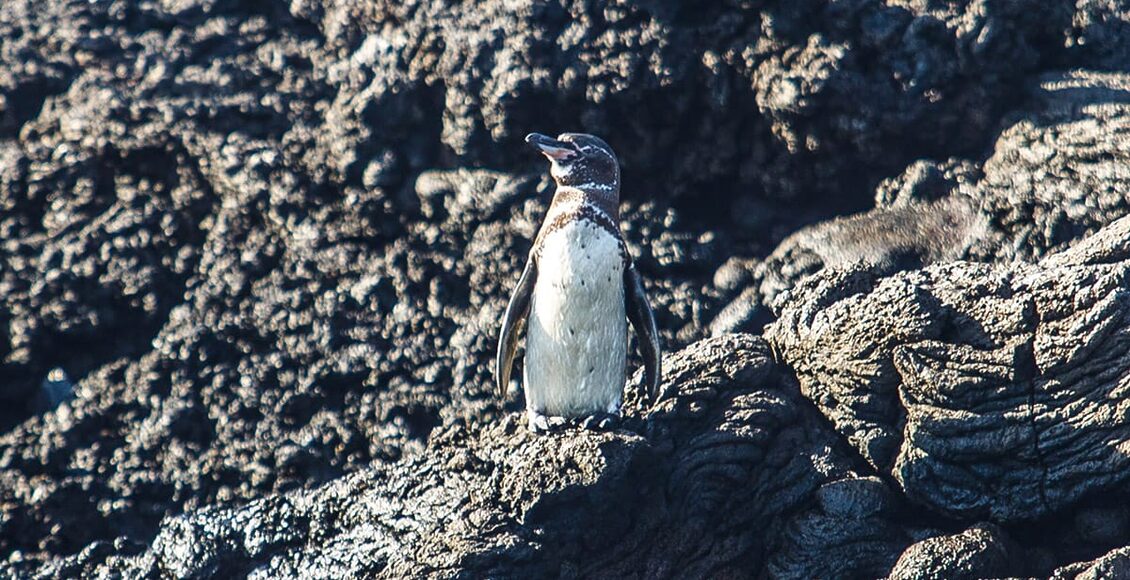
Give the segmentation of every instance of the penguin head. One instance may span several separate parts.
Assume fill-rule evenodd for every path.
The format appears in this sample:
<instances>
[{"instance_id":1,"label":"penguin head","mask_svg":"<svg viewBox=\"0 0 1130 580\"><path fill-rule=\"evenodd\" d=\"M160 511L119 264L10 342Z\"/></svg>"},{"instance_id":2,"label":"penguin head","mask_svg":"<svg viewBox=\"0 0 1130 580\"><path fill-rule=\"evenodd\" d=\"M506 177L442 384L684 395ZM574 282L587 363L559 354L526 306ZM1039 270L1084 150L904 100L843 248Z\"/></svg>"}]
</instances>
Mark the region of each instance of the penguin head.
<instances>
[{"instance_id":1,"label":"penguin head","mask_svg":"<svg viewBox=\"0 0 1130 580\"><path fill-rule=\"evenodd\" d=\"M620 173L618 161L611 147L604 141L596 136L580 133L564 133L555 138L539 133L532 133L526 136L526 142L537 148L551 163L551 175L559 187L565 186L574 188L590 193L618 197Z\"/></svg>"}]
</instances>

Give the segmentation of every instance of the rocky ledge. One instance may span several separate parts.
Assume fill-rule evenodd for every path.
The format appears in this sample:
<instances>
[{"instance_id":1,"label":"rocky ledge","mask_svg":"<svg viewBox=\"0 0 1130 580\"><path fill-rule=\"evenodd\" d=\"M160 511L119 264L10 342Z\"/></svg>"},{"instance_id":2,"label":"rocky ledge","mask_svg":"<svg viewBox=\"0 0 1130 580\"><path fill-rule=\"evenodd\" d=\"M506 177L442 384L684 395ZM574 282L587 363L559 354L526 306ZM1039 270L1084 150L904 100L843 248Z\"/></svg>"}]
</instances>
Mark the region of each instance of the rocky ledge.
<instances>
[{"instance_id":1,"label":"rocky ledge","mask_svg":"<svg viewBox=\"0 0 1130 580\"><path fill-rule=\"evenodd\" d=\"M386 469L364 469L318 488L259 499L240 507L210 507L164 520L149 546L124 540L95 542L77 555L57 560L37 570L42 577L101 575L203 577L468 576L741 576L760 569L775 577L974 578L1008 576L1105 577L1130 571L1125 485L1130 476L1127 388L1130 383L1130 227L1130 216L1040 263L996 266L961 261L881 278L862 267L820 274L799 286L765 338L737 333L698 342L667 359L664 395L654 408L639 399L639 373L630 385L624 428L608 432L576 430L544 436L528 432L517 413L490 424L437 430L424 451ZM1090 554L1094 562L1069 563Z\"/></svg>"}]
</instances>

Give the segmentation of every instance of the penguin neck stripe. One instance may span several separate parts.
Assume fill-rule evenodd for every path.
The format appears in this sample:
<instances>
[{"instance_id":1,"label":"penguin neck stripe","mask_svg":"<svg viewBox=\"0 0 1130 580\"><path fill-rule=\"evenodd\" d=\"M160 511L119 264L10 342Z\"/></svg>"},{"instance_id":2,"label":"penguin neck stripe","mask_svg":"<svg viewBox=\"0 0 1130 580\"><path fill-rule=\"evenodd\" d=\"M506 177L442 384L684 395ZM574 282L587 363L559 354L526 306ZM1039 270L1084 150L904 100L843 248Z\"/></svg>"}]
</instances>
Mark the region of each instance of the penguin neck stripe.
<instances>
[{"instance_id":1,"label":"penguin neck stripe","mask_svg":"<svg viewBox=\"0 0 1130 580\"><path fill-rule=\"evenodd\" d=\"M567 224L582 221L590 222L614 237L618 240L621 260L626 264L630 262L629 255L618 227L617 220L597 205L581 200L572 200L562 203L555 203L547 216L545 221L534 242L534 254L539 260L545 237L563 228Z\"/></svg>"},{"instance_id":2,"label":"penguin neck stripe","mask_svg":"<svg viewBox=\"0 0 1130 580\"><path fill-rule=\"evenodd\" d=\"M604 220L612 221L612 216L599 205L584 199L570 199L554 205L549 212L551 215L562 214L584 214L590 212L595 212Z\"/></svg>"},{"instance_id":3,"label":"penguin neck stripe","mask_svg":"<svg viewBox=\"0 0 1130 580\"><path fill-rule=\"evenodd\" d=\"M594 182L587 182L587 183L564 186L569 188L584 191L594 190L605 191L614 191L615 187L611 184Z\"/></svg>"},{"instance_id":4,"label":"penguin neck stripe","mask_svg":"<svg viewBox=\"0 0 1130 580\"><path fill-rule=\"evenodd\" d=\"M592 206L616 221L618 221L618 196L615 188L611 187L607 190L587 190L572 186L558 186L554 196L553 205L556 206L573 203L581 203Z\"/></svg>"}]
</instances>

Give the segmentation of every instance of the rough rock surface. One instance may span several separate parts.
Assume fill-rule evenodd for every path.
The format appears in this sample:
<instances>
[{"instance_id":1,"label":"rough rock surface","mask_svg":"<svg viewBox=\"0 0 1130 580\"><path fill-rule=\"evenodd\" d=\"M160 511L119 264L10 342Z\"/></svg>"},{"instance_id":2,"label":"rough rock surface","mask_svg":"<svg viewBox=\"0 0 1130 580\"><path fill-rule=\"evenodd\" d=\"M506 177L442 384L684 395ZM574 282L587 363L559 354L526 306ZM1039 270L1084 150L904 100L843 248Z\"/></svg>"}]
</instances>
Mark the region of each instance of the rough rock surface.
<instances>
[{"instance_id":1,"label":"rough rock surface","mask_svg":"<svg viewBox=\"0 0 1130 580\"><path fill-rule=\"evenodd\" d=\"M788 237L751 272L742 292L712 322L712 334L754 329L760 310L771 309L779 296L809 275L865 261L875 265L881 275L961 258L984 262L1032 261L1064 247L1130 211L1130 79L1121 74L1076 71L1044 76L1035 83L1025 107L1009 115L992 153L981 168L953 159L943 163L924 161L911 165L902 175L882 183L877 190L875 210L809 226Z\"/></svg>"},{"instance_id":2,"label":"rough rock surface","mask_svg":"<svg viewBox=\"0 0 1130 580\"><path fill-rule=\"evenodd\" d=\"M442 123L434 128L447 150L460 161L502 163L514 154L497 143L520 139L531 125L566 126L579 120L614 144L644 142L646 147L620 147L629 178L641 174L666 195L698 193L706 185L740 191L752 188L772 197L796 197L860 175L859 166L895 170L908 160L942 151L976 152L1017 87L1016 80L1065 54L1063 35L1074 17L1068 5L1039 2L755 2L696 7L676 2L623 3L579 0L558 3L465 5L441 1L375 4L356 9L344 2L322 10L299 2L298 14L316 24L330 45L344 45L356 51L337 79L339 92L328 113L341 121L342 136L371 141L373 149L400 147L385 135L364 130L363 123L394 89L431 98L443 110ZM905 145L897 156L887 144L893 139Z\"/></svg>"},{"instance_id":3,"label":"rough rock surface","mask_svg":"<svg viewBox=\"0 0 1130 580\"><path fill-rule=\"evenodd\" d=\"M910 537L892 521L889 491L877 480L855 476L845 446L828 445L827 427L785 374L778 373L765 341L745 334L700 342L667 361L667 396L650 412L643 409L633 389L627 429L603 433L576 431L540 437L525 430L519 414L510 414L491 427L447 429L433 437L428 450L393 469L361 471L318 489L258 500L240 508L210 508L166 520L150 547L131 557L105 544L41 570L42 575L73 577L105 572L130 575L300 577L465 575L471 577L565 575L730 577L763 566L771 553L778 576L798 578L815 569L835 577L862 572L875 576L886 572ZM802 542L792 538L810 519L819 519L821 533ZM814 493L819 505L793 516Z\"/></svg>"},{"instance_id":4,"label":"rough rock surface","mask_svg":"<svg viewBox=\"0 0 1130 580\"><path fill-rule=\"evenodd\" d=\"M908 498L957 517L990 517L999 522L1039 517L1074 504L1080 497L1115 490L1130 477L1130 424L1122 394L1130 385L1130 221L1127 216L1081 244L1038 264L1016 263L1002 267L960 261L884 278L861 267L817 276L799 286L766 334L786 363L796 371L802 389L872 465L896 478Z\"/></svg>"},{"instance_id":5,"label":"rough rock surface","mask_svg":"<svg viewBox=\"0 0 1130 580\"><path fill-rule=\"evenodd\" d=\"M1105 574L1124 566L1130 515L1121 502L1123 421L1121 380L1124 232L1100 229L1127 211L1127 101L1130 13L1117 1L742 0L701 7L670 1L231 3L212 0L11 0L0 3L0 575L74 576L98 571L261 574L558 573L647 571L656 575L876 576L979 569L1008 575ZM649 419L633 407L634 430L532 439L490 394L494 328L550 192L543 165L520 145L525 132L578 129L606 136L625 161L624 224L672 354L669 400ZM816 312L847 338L858 320L899 331L836 360L865 366L805 368L799 338L773 331L784 364L770 363L760 339L731 336L695 343L730 302L730 328L759 327L781 313ZM931 545L982 545L972 525L995 520L1019 561L997 559L994 539L967 565ZM899 215L954 224L928 244L900 243ZM970 412L1015 437L1012 455L974 453L984 436ZM820 374L871 376L833 409ZM816 225L770 250L800 227L863 208L873 197L875 213ZM916 305L931 318L916 327L882 297ZM980 484L1015 468L1001 483L1027 496ZM853 299L869 311L836 308Z\"/></svg>"},{"instance_id":6,"label":"rough rock surface","mask_svg":"<svg viewBox=\"0 0 1130 580\"><path fill-rule=\"evenodd\" d=\"M981 524L957 534L931 537L908 547L890 572L889 580L919 579L924 580L957 580L1004 577L1012 570L1019 569L1017 563L1010 560L1010 548L1008 540L996 526Z\"/></svg>"},{"instance_id":7,"label":"rough rock surface","mask_svg":"<svg viewBox=\"0 0 1130 580\"><path fill-rule=\"evenodd\" d=\"M1130 576L1130 547L1115 550L1093 561L1077 563L1057 569L1051 577L1055 580L1097 580L1107 578L1121 578Z\"/></svg>"}]
</instances>

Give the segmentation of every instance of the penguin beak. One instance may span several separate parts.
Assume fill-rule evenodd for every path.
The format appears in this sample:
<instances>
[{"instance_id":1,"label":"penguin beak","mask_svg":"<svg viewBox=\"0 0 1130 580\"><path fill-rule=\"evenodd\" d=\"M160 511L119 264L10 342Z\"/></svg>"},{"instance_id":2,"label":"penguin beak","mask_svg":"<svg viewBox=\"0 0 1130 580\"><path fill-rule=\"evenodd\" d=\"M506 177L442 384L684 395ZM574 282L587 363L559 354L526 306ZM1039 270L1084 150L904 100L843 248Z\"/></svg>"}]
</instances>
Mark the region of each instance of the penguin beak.
<instances>
[{"instance_id":1,"label":"penguin beak","mask_svg":"<svg viewBox=\"0 0 1130 580\"><path fill-rule=\"evenodd\" d=\"M570 143L558 140L543 134L537 133L531 133L524 138L526 142L535 147L544 155L554 161L561 161L577 155L577 151Z\"/></svg>"}]
</instances>

